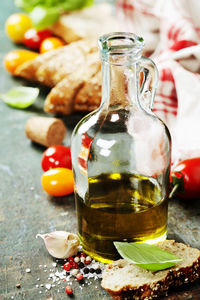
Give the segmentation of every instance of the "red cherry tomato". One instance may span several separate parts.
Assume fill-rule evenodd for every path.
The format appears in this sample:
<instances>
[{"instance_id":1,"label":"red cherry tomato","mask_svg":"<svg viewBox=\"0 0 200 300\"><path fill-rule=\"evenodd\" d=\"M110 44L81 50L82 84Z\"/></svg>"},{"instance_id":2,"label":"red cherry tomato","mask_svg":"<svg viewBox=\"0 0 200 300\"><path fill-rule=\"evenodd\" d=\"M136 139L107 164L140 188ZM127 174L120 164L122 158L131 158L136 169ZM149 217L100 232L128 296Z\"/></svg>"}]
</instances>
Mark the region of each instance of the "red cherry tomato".
<instances>
[{"instance_id":1,"label":"red cherry tomato","mask_svg":"<svg viewBox=\"0 0 200 300\"><path fill-rule=\"evenodd\" d=\"M73 175L72 170L65 168L57 168L49 170L42 175L41 183L44 190L49 194L53 196L64 196L73 193L74 189L73 182Z\"/></svg>"},{"instance_id":2,"label":"red cherry tomato","mask_svg":"<svg viewBox=\"0 0 200 300\"><path fill-rule=\"evenodd\" d=\"M177 193L181 198L188 199L200 198L200 157L196 157L196 158L187 159L182 161L172 170L171 175L171 179L172 185L177 187Z\"/></svg>"},{"instance_id":3,"label":"red cherry tomato","mask_svg":"<svg viewBox=\"0 0 200 300\"><path fill-rule=\"evenodd\" d=\"M60 167L65 168L72 169L71 154L70 148L62 145L54 145L56 146L52 146L45 150L42 157L41 164L42 169L45 171L56 168Z\"/></svg>"},{"instance_id":4,"label":"red cherry tomato","mask_svg":"<svg viewBox=\"0 0 200 300\"><path fill-rule=\"evenodd\" d=\"M52 36L52 35L51 31L47 29L45 30L37 31L36 29L32 28L25 32L24 37L24 44L29 48L33 50L39 50L41 44L43 40Z\"/></svg>"}]
</instances>

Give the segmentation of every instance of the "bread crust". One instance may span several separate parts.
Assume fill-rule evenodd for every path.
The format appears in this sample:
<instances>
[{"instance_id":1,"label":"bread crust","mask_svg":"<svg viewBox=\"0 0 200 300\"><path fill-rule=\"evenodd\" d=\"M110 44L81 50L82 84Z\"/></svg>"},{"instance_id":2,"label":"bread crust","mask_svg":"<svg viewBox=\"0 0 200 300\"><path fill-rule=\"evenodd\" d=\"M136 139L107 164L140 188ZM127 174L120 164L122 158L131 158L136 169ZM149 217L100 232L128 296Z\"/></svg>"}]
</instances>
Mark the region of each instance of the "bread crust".
<instances>
[{"instance_id":1,"label":"bread crust","mask_svg":"<svg viewBox=\"0 0 200 300\"><path fill-rule=\"evenodd\" d=\"M127 286L122 289L116 293L111 290L107 289L108 293L116 300L128 299L143 300L147 300L160 297L166 295L166 292L170 289L190 282L191 283L193 282L200 277L200 267L199 269L200 256L198 259L193 265L186 268L183 268L177 271L169 271L165 279L161 281L160 281L153 286L145 285L141 286L138 290L132 290L132 286Z\"/></svg>"},{"instance_id":2,"label":"bread crust","mask_svg":"<svg viewBox=\"0 0 200 300\"><path fill-rule=\"evenodd\" d=\"M99 55L97 49L96 41L89 39L76 42L71 44L49 52L40 55L35 59L25 63L18 67L15 75L34 81L52 88L45 101L44 106L44 110L49 113L53 113L67 115L75 111L85 111L87 112L95 109L99 106L101 99L101 63L99 59Z\"/></svg>"},{"instance_id":3,"label":"bread crust","mask_svg":"<svg viewBox=\"0 0 200 300\"><path fill-rule=\"evenodd\" d=\"M105 277L103 273L102 287L106 289L109 294L116 300L120 300L124 299L147 300L157 298L166 295L169 289L189 283L193 282L200 277L200 253L198 258L191 264L186 267L175 267L168 269L161 280L155 281L150 284L143 284L139 286L133 286L129 284L125 285L118 290L114 290L105 285ZM107 267L107 272L112 269L117 262L114 262ZM181 243L177 243L173 243L181 245ZM123 261L122 259L118 261Z\"/></svg>"}]
</instances>

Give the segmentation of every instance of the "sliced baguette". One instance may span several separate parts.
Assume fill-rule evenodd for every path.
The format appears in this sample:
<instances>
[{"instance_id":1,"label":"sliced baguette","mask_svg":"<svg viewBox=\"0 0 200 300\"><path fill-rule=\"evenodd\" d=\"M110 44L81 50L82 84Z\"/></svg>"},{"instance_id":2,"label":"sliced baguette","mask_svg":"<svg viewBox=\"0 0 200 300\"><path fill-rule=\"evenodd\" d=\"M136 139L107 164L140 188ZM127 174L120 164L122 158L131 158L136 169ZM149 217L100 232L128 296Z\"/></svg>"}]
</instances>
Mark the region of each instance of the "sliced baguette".
<instances>
[{"instance_id":1,"label":"sliced baguette","mask_svg":"<svg viewBox=\"0 0 200 300\"><path fill-rule=\"evenodd\" d=\"M122 259L116 261L108 265L104 271L102 277L102 286L115 300L128 299L144 299L146 300L156 298L165 295L168 290L172 287L180 286L180 285L194 281L200 277L200 250L191 247L182 243L178 243L172 240L168 240L157 244L157 246L166 251L170 252L183 259L184 260L175 266L165 270L153 272L143 269Z\"/></svg>"},{"instance_id":2,"label":"sliced baguette","mask_svg":"<svg viewBox=\"0 0 200 300\"><path fill-rule=\"evenodd\" d=\"M59 18L58 22L53 25L51 29L57 35L61 37L68 43L70 43L82 39L90 37L97 39L101 35L109 32L113 32L119 30L118 24L116 19L113 15L113 8L110 4L106 3L97 4L86 8L63 15Z\"/></svg>"}]
</instances>

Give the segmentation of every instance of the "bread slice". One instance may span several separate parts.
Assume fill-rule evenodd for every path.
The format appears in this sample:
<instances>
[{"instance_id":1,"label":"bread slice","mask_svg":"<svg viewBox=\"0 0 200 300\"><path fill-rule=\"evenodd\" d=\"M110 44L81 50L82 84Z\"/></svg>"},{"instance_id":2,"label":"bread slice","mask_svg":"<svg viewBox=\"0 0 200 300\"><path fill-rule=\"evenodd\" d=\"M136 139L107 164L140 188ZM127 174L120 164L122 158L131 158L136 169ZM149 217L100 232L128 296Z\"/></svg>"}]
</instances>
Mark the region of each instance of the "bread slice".
<instances>
[{"instance_id":1,"label":"bread slice","mask_svg":"<svg viewBox=\"0 0 200 300\"><path fill-rule=\"evenodd\" d=\"M79 66L78 70L70 74L62 79L51 91L47 97L45 101L44 108L45 111L51 113L63 114L67 115L72 113L72 112L77 110L75 106L76 98L79 93L84 87L87 83L91 82L93 77L98 73L101 67L100 61L98 59L98 54L99 53L95 52L87 56L87 59L84 64ZM79 97L78 102L87 106L80 111L90 111L90 106L88 100L86 103L83 97ZM89 95L91 92L91 90L87 90L86 97L89 101ZM95 98L95 95L98 96L98 91L94 90L92 94ZM96 105L93 103L93 107Z\"/></svg>"},{"instance_id":2,"label":"bread slice","mask_svg":"<svg viewBox=\"0 0 200 300\"><path fill-rule=\"evenodd\" d=\"M62 15L59 19L57 23L52 26L52 31L57 35L61 37L68 43L89 37L89 38L93 37L97 40L100 35L110 32L118 31L118 23L112 12L113 8L110 4L106 3L100 3L102 4L97 4L90 7Z\"/></svg>"},{"instance_id":3,"label":"bread slice","mask_svg":"<svg viewBox=\"0 0 200 300\"><path fill-rule=\"evenodd\" d=\"M191 247L182 243L178 243L172 240L166 240L166 241L158 243L157 246L166 251L170 252L183 259L184 260L175 266L165 270L154 272L143 269L122 259L116 261L108 265L104 271L102 277L102 286L115 300L128 299L144 299L146 300L156 298L166 294L167 291L172 287L180 286L180 285L194 281L200 277L200 250Z\"/></svg>"},{"instance_id":4,"label":"bread slice","mask_svg":"<svg viewBox=\"0 0 200 300\"><path fill-rule=\"evenodd\" d=\"M90 62L89 57L95 55L95 62L99 65L97 44L96 40L90 39L87 39L72 43L63 47L39 55L34 59L20 65L16 70L14 75L22 77L32 81L35 81L41 84L45 85L49 87L54 87L58 83L65 77L70 76L74 73L79 73L80 68L83 67ZM94 58L92 62L94 65Z\"/></svg>"},{"instance_id":5,"label":"bread slice","mask_svg":"<svg viewBox=\"0 0 200 300\"><path fill-rule=\"evenodd\" d=\"M36 58L21 65L15 70L15 75L34 81L52 88L45 101L44 108L46 112L65 115L70 114L74 111L91 111L99 106L101 98L101 63L99 59L99 54L97 48L97 44L96 40L90 39L84 39L46 53L37 56Z\"/></svg>"}]
</instances>

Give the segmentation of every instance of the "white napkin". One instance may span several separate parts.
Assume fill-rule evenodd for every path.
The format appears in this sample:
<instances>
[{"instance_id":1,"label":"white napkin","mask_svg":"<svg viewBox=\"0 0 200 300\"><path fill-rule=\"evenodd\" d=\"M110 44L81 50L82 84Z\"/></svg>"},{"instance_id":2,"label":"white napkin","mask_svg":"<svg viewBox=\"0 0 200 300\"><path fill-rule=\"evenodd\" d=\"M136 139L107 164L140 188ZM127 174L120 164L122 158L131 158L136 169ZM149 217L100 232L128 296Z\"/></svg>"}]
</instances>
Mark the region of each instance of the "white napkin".
<instances>
[{"instance_id":1,"label":"white napkin","mask_svg":"<svg viewBox=\"0 0 200 300\"><path fill-rule=\"evenodd\" d=\"M200 19L199 15L200 11L200 0L137 0L118 0L116 6L117 15L121 26L121 30L133 32L144 37L146 46L145 51L146 55L151 54L151 58L155 61L159 71L159 82L153 108L155 113L167 124L172 136L172 152L173 162L183 159L200 155L200 56Z\"/></svg>"}]
</instances>

